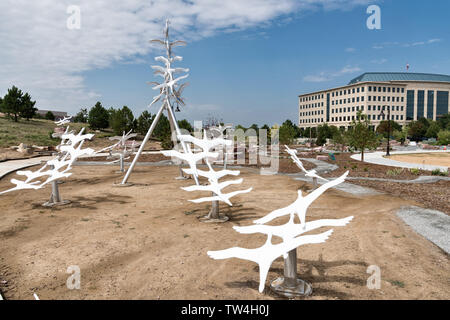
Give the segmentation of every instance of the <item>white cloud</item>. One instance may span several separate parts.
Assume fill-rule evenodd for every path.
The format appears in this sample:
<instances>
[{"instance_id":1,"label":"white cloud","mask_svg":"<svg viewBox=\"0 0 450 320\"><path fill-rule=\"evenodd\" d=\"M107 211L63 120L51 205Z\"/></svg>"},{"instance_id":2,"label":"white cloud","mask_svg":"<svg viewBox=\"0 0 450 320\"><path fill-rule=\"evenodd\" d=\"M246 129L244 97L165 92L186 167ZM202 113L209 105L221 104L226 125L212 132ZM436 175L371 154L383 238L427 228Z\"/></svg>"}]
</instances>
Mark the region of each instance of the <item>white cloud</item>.
<instances>
[{"instance_id":1,"label":"white cloud","mask_svg":"<svg viewBox=\"0 0 450 320\"><path fill-rule=\"evenodd\" d=\"M357 50L354 48L349 47L351 48L346 48L345 50L346 52L351 53L355 52Z\"/></svg>"},{"instance_id":2,"label":"white cloud","mask_svg":"<svg viewBox=\"0 0 450 320\"><path fill-rule=\"evenodd\" d=\"M388 60L384 58L380 59L376 59L369 61L373 64L383 64L387 62Z\"/></svg>"},{"instance_id":3,"label":"white cloud","mask_svg":"<svg viewBox=\"0 0 450 320\"><path fill-rule=\"evenodd\" d=\"M435 39L431 39L424 41L420 41L409 43L391 42L387 42L379 44L375 44L375 45L371 47L374 49L382 49L390 47L411 47L422 46L430 44L437 43L442 41L442 39L434 38Z\"/></svg>"},{"instance_id":4,"label":"white cloud","mask_svg":"<svg viewBox=\"0 0 450 320\"><path fill-rule=\"evenodd\" d=\"M159 0L149 1L129 0L125 1L115 0L43 0L37 1L15 0L1 0L0 8L0 93L4 94L13 84L30 93L37 102L37 107L76 112L80 107L92 105L100 96L85 85L84 72L111 66L114 63L135 63L142 62L141 57L153 50L148 40L162 36L163 21L170 17L175 36L182 34L181 38L192 41L213 35L218 32L229 32L272 23L274 19L288 19L290 14L305 10L326 9L347 9L356 5L367 4L370 0L229 0L223 1L201 0ZM69 5L78 5L81 10L81 30L69 30L65 24L69 15L65 11Z\"/></svg>"},{"instance_id":5,"label":"white cloud","mask_svg":"<svg viewBox=\"0 0 450 320\"><path fill-rule=\"evenodd\" d=\"M319 74L315 75L307 75L302 79L306 82L324 82L331 81L341 76L358 72L362 71L359 67L351 66L349 66L349 65L344 67L340 70L336 72L320 72Z\"/></svg>"}]
</instances>

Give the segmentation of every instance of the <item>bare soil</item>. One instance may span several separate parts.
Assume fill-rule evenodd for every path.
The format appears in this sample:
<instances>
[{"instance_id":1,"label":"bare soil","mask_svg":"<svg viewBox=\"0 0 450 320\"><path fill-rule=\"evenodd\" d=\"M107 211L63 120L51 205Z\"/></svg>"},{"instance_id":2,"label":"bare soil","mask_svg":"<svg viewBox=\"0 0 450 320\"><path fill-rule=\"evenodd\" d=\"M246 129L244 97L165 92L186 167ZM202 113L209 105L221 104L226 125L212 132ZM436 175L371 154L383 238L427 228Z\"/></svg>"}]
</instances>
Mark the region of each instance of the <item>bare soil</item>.
<instances>
[{"instance_id":1,"label":"bare soil","mask_svg":"<svg viewBox=\"0 0 450 320\"><path fill-rule=\"evenodd\" d=\"M408 154L402 155L404 154L393 155L388 158L398 161L417 164L432 165L443 166L450 167L450 153L419 153L417 154Z\"/></svg>"},{"instance_id":2,"label":"bare soil","mask_svg":"<svg viewBox=\"0 0 450 320\"><path fill-rule=\"evenodd\" d=\"M245 181L239 188L253 187L254 191L233 198L234 207L220 206L221 211L231 217L229 222L222 224L210 224L199 222L198 218L206 214L209 208L208 204L196 204L186 201L205 194L184 192L179 187L191 185L192 180L182 181L173 179L178 175L178 167L142 166L136 168L130 179L134 187L114 187L113 183L121 180L114 167L82 166L73 168L73 175L60 185L61 196L72 201L70 205L51 209L40 206L49 198L50 189L32 190L2 195L0 203L0 288L7 299L33 299L33 293L37 293L41 299L280 299L266 288L263 295L257 291L259 275L257 265L249 261L234 259L216 261L209 258L205 252L237 246L255 248L266 242L264 235L240 235L231 228L235 225L248 225L273 210L291 204L297 197L297 190L309 191L309 185L286 176L262 176L244 169L241 174ZM401 206L419 203L385 195L357 197L333 189L328 191L310 206L307 219L355 217L348 226L334 229L334 233L326 243L306 246L298 248L298 266L301 277L312 283L314 290L310 299L450 299L450 270L449 257L437 247L411 230L394 213ZM66 271L70 265L78 265L81 270L81 290L68 290L65 284L69 276ZM378 265L381 269L381 290L369 290L365 284L370 275L366 271L369 265ZM282 274L283 261L280 257L273 264L267 279L272 280ZM10 187L9 179L16 176L12 174L0 181L0 191Z\"/></svg>"}]
</instances>

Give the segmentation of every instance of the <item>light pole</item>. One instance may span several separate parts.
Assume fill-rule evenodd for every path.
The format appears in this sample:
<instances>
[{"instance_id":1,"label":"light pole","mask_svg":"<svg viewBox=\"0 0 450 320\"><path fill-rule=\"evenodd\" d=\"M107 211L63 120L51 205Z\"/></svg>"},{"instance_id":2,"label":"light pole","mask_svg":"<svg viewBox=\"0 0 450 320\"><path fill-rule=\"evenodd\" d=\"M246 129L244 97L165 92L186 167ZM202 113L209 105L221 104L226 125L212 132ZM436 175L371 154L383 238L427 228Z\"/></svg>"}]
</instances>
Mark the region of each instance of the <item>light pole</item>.
<instances>
[{"instance_id":1,"label":"light pole","mask_svg":"<svg viewBox=\"0 0 450 320\"><path fill-rule=\"evenodd\" d=\"M390 156L390 135L391 129L390 110L390 106L387 106L388 112L388 130L387 145L386 156ZM380 114L381 116L382 114L383 118L385 117L384 108L383 109Z\"/></svg>"}]
</instances>

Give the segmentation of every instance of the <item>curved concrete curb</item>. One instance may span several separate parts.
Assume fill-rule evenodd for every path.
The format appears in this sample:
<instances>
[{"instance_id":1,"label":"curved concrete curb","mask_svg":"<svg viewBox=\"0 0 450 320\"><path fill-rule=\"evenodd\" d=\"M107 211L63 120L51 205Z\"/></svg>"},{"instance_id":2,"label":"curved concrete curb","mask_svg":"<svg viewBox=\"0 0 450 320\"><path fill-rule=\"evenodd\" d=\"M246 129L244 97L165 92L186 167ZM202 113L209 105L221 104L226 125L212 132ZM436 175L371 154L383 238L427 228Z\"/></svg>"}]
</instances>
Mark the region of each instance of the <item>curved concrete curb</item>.
<instances>
[{"instance_id":1,"label":"curved concrete curb","mask_svg":"<svg viewBox=\"0 0 450 320\"><path fill-rule=\"evenodd\" d=\"M450 252L450 216L436 210L426 209L414 206L406 206L401 208L396 213L401 219L415 231L436 245L449 254Z\"/></svg>"},{"instance_id":2,"label":"curved concrete curb","mask_svg":"<svg viewBox=\"0 0 450 320\"><path fill-rule=\"evenodd\" d=\"M365 153L364 158L365 162L375 164L387 166L406 168L414 169L414 168L431 171L438 169L442 171L447 171L448 167L443 166L429 165L418 164L402 162L384 158L385 152L374 152L370 153ZM402 154L432 153L450 153L450 150L418 150L414 151L401 151L391 152L391 155ZM351 156L352 159L359 161L361 161L361 154L356 154Z\"/></svg>"},{"instance_id":3,"label":"curved concrete curb","mask_svg":"<svg viewBox=\"0 0 450 320\"><path fill-rule=\"evenodd\" d=\"M412 180L403 180L387 179L381 178L359 177L347 177L346 180L358 180L377 181L387 182L402 183L410 184L417 183L434 183L442 180L446 181L450 181L450 177L432 176L421 176L416 179Z\"/></svg>"},{"instance_id":4,"label":"curved concrete curb","mask_svg":"<svg viewBox=\"0 0 450 320\"><path fill-rule=\"evenodd\" d=\"M42 156L44 157L39 157L26 159L14 160L10 160L3 162L0 163L0 179L1 179L8 174L28 167L40 164L53 158L52 156Z\"/></svg>"}]
</instances>

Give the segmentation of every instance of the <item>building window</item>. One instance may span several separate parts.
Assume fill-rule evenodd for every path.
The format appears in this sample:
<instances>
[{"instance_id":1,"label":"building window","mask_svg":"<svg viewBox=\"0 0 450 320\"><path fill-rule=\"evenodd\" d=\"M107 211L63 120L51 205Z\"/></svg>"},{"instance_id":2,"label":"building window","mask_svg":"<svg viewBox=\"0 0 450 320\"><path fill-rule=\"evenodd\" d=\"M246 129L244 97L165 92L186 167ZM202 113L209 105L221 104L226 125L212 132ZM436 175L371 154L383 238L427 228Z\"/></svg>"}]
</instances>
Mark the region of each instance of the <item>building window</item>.
<instances>
[{"instance_id":1,"label":"building window","mask_svg":"<svg viewBox=\"0 0 450 320\"><path fill-rule=\"evenodd\" d=\"M427 118L432 119L433 119L434 103L434 91L428 91L427 94L427 101L428 99L427 108Z\"/></svg>"},{"instance_id":2,"label":"building window","mask_svg":"<svg viewBox=\"0 0 450 320\"><path fill-rule=\"evenodd\" d=\"M447 91L437 91L437 98L436 113L436 117L446 114L449 112L449 92Z\"/></svg>"},{"instance_id":3,"label":"building window","mask_svg":"<svg viewBox=\"0 0 450 320\"><path fill-rule=\"evenodd\" d=\"M425 117L424 113L424 109L425 91L423 90L418 90L418 98L417 115L417 119L424 117Z\"/></svg>"},{"instance_id":4,"label":"building window","mask_svg":"<svg viewBox=\"0 0 450 320\"><path fill-rule=\"evenodd\" d=\"M413 120L414 114L415 94L414 90L408 90L407 93L407 99L406 120Z\"/></svg>"}]
</instances>

